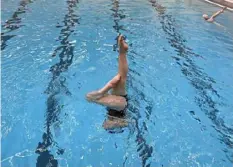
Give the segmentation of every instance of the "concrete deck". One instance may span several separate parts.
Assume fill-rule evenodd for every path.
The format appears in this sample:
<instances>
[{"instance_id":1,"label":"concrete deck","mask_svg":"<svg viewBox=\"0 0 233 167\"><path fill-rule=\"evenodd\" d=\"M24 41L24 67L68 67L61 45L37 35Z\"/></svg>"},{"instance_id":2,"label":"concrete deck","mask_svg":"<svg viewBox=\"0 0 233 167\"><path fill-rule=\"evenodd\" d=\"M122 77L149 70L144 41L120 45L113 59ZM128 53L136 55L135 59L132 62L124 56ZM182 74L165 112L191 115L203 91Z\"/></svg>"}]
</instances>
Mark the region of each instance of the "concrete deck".
<instances>
[{"instance_id":1,"label":"concrete deck","mask_svg":"<svg viewBox=\"0 0 233 167\"><path fill-rule=\"evenodd\" d=\"M231 11L233 11L233 0L204 0L207 2L217 5L222 7L225 6Z\"/></svg>"}]
</instances>

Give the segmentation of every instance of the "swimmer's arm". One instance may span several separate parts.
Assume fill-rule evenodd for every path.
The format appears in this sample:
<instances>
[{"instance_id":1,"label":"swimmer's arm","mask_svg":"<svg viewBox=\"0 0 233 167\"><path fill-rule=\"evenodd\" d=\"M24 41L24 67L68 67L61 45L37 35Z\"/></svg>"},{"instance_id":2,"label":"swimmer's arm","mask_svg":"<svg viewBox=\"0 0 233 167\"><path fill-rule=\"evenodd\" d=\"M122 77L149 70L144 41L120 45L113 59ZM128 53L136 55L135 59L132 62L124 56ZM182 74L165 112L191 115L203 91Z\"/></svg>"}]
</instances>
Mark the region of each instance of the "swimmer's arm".
<instances>
[{"instance_id":1,"label":"swimmer's arm","mask_svg":"<svg viewBox=\"0 0 233 167\"><path fill-rule=\"evenodd\" d=\"M221 13L223 12L219 11L217 12L211 16L211 18L215 18L217 16Z\"/></svg>"},{"instance_id":2,"label":"swimmer's arm","mask_svg":"<svg viewBox=\"0 0 233 167\"><path fill-rule=\"evenodd\" d=\"M224 12L223 11L227 8L225 6L224 8L212 15L211 18L214 18L220 14Z\"/></svg>"}]
</instances>

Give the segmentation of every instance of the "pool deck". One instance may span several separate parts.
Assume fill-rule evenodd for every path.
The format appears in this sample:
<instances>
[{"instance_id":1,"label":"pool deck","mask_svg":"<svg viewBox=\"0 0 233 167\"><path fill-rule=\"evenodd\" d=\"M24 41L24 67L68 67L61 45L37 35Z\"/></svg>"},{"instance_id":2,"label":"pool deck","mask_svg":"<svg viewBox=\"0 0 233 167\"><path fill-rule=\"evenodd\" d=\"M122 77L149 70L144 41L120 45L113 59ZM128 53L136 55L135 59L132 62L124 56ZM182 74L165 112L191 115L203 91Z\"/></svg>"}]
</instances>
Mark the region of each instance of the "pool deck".
<instances>
[{"instance_id":1,"label":"pool deck","mask_svg":"<svg viewBox=\"0 0 233 167\"><path fill-rule=\"evenodd\" d=\"M205 0L205 1L216 5L221 6L221 7L226 6L228 10L229 9L231 11L233 11L233 0Z\"/></svg>"}]
</instances>

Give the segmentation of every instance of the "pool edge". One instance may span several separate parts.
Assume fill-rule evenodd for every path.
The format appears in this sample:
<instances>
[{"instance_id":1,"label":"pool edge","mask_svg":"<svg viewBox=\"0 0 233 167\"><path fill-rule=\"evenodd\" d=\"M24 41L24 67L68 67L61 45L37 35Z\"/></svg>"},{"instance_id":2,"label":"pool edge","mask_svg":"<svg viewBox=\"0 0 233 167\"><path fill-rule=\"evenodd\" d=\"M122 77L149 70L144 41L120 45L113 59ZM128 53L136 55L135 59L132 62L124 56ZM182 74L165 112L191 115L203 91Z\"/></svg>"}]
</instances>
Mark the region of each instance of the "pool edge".
<instances>
[{"instance_id":1,"label":"pool edge","mask_svg":"<svg viewBox=\"0 0 233 167\"><path fill-rule=\"evenodd\" d=\"M226 6L229 11L233 12L233 0L204 0L205 2L210 3L214 5L216 5L222 7Z\"/></svg>"}]
</instances>

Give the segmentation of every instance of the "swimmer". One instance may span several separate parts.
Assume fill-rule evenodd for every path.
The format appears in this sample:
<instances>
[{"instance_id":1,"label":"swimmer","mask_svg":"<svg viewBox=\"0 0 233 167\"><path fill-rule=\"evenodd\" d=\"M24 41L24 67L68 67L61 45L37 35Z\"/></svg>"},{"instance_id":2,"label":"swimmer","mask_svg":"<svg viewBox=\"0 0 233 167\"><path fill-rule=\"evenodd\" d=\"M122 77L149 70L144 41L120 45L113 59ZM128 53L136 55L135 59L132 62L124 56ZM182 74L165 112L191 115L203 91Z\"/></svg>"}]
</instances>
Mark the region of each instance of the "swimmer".
<instances>
[{"instance_id":1,"label":"swimmer","mask_svg":"<svg viewBox=\"0 0 233 167\"><path fill-rule=\"evenodd\" d=\"M118 68L118 72L116 76L111 80L102 88L96 91L91 92L86 95L86 99L90 102L93 102L102 105L106 106L109 109L121 112L126 108L127 104L126 79L127 80L128 69L127 56L128 46L123 36L119 35L117 42L119 47ZM107 93L111 90L113 90L109 93Z\"/></svg>"},{"instance_id":2,"label":"swimmer","mask_svg":"<svg viewBox=\"0 0 233 167\"><path fill-rule=\"evenodd\" d=\"M206 14L203 14L203 18L208 22L212 22L210 23L214 22L214 18L220 14L224 12L224 10L228 7L224 7L224 8L214 14L209 18L210 17Z\"/></svg>"}]
</instances>

